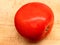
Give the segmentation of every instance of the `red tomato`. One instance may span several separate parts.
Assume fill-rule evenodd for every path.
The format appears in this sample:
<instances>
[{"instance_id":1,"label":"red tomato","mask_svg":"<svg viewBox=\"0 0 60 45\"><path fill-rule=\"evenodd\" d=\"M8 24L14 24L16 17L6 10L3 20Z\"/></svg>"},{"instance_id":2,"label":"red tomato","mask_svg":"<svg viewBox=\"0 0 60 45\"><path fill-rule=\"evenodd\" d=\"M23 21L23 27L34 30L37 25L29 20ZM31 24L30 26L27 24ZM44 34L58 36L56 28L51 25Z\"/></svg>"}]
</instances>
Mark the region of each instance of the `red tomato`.
<instances>
[{"instance_id":1,"label":"red tomato","mask_svg":"<svg viewBox=\"0 0 60 45\"><path fill-rule=\"evenodd\" d=\"M52 10L46 5L42 3L36 2L31 2L33 3L29 3L21 7L17 12L15 16L15 20L14 18L16 28L19 33L20 34L24 37L31 40L43 39L44 38L48 35L52 28L54 20L54 18Z\"/></svg>"}]
</instances>

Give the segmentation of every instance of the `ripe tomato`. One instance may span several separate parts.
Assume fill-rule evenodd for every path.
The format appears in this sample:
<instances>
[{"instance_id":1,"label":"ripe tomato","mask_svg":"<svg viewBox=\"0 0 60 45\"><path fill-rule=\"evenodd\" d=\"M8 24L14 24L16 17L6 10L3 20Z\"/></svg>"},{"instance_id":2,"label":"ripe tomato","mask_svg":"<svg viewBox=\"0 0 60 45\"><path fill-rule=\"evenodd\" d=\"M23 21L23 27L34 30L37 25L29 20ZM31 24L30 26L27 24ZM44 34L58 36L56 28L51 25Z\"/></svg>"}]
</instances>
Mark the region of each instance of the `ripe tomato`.
<instances>
[{"instance_id":1,"label":"ripe tomato","mask_svg":"<svg viewBox=\"0 0 60 45\"><path fill-rule=\"evenodd\" d=\"M52 10L46 5L42 3L36 2L31 2L33 3L29 3L21 7L17 12L15 16L15 20L14 18L16 28L19 33L20 34L24 37L31 40L42 39L46 37L48 35L52 28L54 20L54 18Z\"/></svg>"}]
</instances>

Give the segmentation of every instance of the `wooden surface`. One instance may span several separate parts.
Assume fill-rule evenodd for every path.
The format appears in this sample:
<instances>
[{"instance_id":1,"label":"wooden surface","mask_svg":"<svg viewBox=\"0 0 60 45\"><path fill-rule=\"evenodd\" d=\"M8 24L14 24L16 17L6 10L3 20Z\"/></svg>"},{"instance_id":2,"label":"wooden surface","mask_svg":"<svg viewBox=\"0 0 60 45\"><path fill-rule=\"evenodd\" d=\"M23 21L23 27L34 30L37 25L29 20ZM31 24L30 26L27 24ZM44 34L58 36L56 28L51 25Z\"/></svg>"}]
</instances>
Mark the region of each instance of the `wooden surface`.
<instances>
[{"instance_id":1,"label":"wooden surface","mask_svg":"<svg viewBox=\"0 0 60 45\"><path fill-rule=\"evenodd\" d=\"M60 45L60 0L0 0L0 45ZM50 36L48 36L43 40L37 43L32 43L27 41L17 33L17 32L14 25L14 18L15 14L19 8L23 5L27 3L29 3L30 2L41 2L49 6L52 10L54 14L54 25L52 30L50 34L48 35Z\"/></svg>"}]
</instances>

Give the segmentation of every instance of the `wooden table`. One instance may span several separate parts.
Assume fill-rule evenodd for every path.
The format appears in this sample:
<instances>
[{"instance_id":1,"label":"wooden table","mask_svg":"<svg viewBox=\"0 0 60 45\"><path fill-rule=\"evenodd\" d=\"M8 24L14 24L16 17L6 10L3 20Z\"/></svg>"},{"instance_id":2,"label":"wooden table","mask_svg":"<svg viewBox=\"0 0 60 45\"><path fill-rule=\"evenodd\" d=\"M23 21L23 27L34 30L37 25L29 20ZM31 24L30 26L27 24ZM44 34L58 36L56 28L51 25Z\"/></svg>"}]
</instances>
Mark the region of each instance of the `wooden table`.
<instances>
[{"instance_id":1,"label":"wooden table","mask_svg":"<svg viewBox=\"0 0 60 45\"><path fill-rule=\"evenodd\" d=\"M60 45L60 0L0 0L0 45ZM54 20L55 18L54 23L54 24L53 28L51 32L46 38L41 41L37 43L33 43L26 41L23 37L19 35L15 28L14 23L14 17L18 9L22 6L27 3L29 3L30 2L40 2L45 4L49 6L52 10L54 14Z\"/></svg>"}]
</instances>

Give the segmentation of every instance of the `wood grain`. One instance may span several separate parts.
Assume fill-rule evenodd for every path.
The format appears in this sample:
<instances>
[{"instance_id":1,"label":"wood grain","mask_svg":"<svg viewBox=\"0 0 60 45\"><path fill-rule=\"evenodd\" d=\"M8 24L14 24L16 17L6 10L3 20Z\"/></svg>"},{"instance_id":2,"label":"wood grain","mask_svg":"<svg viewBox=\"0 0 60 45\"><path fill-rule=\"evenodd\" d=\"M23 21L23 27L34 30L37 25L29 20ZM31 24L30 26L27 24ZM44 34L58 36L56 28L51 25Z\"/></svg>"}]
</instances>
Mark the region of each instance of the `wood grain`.
<instances>
[{"instance_id":1,"label":"wood grain","mask_svg":"<svg viewBox=\"0 0 60 45\"><path fill-rule=\"evenodd\" d=\"M60 45L60 0L0 0L0 45ZM14 17L18 9L22 6L27 3L29 3L30 2L40 2L45 4L49 6L52 10L54 14L54 25L52 30L50 34L43 40L37 43L31 43L27 41L17 33L17 32L14 25Z\"/></svg>"}]
</instances>

